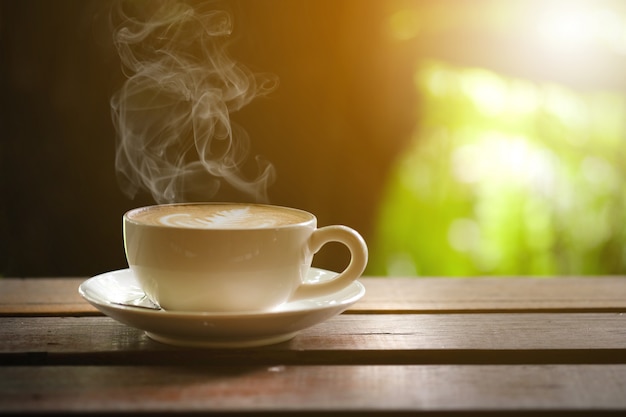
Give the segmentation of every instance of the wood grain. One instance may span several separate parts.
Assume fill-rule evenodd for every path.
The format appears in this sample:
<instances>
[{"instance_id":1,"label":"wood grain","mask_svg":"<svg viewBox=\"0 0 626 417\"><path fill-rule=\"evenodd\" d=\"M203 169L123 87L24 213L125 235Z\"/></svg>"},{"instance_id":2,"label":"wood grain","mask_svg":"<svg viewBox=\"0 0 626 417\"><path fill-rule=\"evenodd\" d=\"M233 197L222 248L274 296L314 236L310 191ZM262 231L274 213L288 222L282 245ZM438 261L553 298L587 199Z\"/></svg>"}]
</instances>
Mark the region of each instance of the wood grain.
<instances>
[{"instance_id":1,"label":"wood grain","mask_svg":"<svg viewBox=\"0 0 626 417\"><path fill-rule=\"evenodd\" d=\"M78 288L85 278L5 278L0 280L0 316L17 315L101 315L98 311L83 299L78 293Z\"/></svg>"},{"instance_id":2,"label":"wood grain","mask_svg":"<svg viewBox=\"0 0 626 417\"><path fill-rule=\"evenodd\" d=\"M522 277L435 278L361 278L367 290L366 296L350 311L362 313L385 311L390 313L399 312L490 312L507 311L511 312L566 311L626 311L626 277L548 277L544 278Z\"/></svg>"},{"instance_id":3,"label":"wood grain","mask_svg":"<svg viewBox=\"0 0 626 417\"><path fill-rule=\"evenodd\" d=\"M212 363L272 363L351 364L483 363L626 363L626 314L612 313L579 313L493 314L354 315L341 315L304 331L288 342L262 348L213 350L175 348L152 341L142 331L126 326L106 317L37 317L3 318L0 330L0 364L109 364ZM173 351L183 352L174 356Z\"/></svg>"},{"instance_id":4,"label":"wood grain","mask_svg":"<svg viewBox=\"0 0 626 417\"><path fill-rule=\"evenodd\" d=\"M503 311L514 312L561 311L570 312L597 311L617 312L626 311L626 277L552 278L526 278L512 277L490 278L385 278L365 277L360 280L366 286L367 294L346 313L386 313L437 312L441 313L460 312L494 312ZM79 296L78 288L85 278L46 278L28 279L6 278L0 280L0 315L37 315L41 316L52 315L100 315L97 310Z\"/></svg>"},{"instance_id":5,"label":"wood grain","mask_svg":"<svg viewBox=\"0 0 626 417\"><path fill-rule=\"evenodd\" d=\"M368 411L373 413L408 412L526 412L571 411L595 414L604 411L626 409L626 365L496 365L338 366L163 366L146 367L130 366L24 367L16 366L0 367L0 413L18 412L86 412L95 411L107 413L171 412L175 410L180 413L217 412L319 412L332 413Z\"/></svg>"},{"instance_id":6,"label":"wood grain","mask_svg":"<svg viewBox=\"0 0 626 417\"><path fill-rule=\"evenodd\" d=\"M288 342L259 348L211 350L177 348L152 341L140 330L122 324L100 314L77 294L82 278L0 279L0 415L19 413L47 413L154 414L239 413L243 414L378 415L422 413L426 415L582 415L626 412L626 277L560 278L361 278L368 291L365 297L345 313L304 331Z\"/></svg>"}]
</instances>

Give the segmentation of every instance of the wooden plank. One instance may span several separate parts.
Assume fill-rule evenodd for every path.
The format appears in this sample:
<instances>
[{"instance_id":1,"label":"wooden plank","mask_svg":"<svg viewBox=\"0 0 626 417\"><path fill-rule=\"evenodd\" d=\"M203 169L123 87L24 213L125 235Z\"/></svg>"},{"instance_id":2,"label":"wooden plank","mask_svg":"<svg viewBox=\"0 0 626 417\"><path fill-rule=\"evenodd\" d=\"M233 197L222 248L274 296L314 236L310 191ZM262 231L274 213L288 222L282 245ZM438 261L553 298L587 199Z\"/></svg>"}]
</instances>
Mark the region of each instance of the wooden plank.
<instances>
[{"instance_id":1,"label":"wooden plank","mask_svg":"<svg viewBox=\"0 0 626 417\"><path fill-rule=\"evenodd\" d=\"M626 365L497 365L343 366L273 366L127 366L117 367L91 366L19 367L9 366L0 368L0 414L19 412L47 412L164 413L235 412L248 413L291 412L311 413L376 412L388 414L392 412L445 412L449 413L488 412L586 412L592 415L604 411L626 411Z\"/></svg>"},{"instance_id":2,"label":"wooden plank","mask_svg":"<svg viewBox=\"0 0 626 417\"><path fill-rule=\"evenodd\" d=\"M175 348L152 341L142 331L126 326L106 317L29 317L0 319L0 364L91 364L228 363L296 363L325 364L356 363L366 364L471 363L626 363L626 313L580 313L496 314L480 314L358 315L341 315L304 331L288 342L260 348L213 350ZM173 355L173 351L183 352Z\"/></svg>"},{"instance_id":3,"label":"wooden plank","mask_svg":"<svg viewBox=\"0 0 626 417\"><path fill-rule=\"evenodd\" d=\"M626 311L626 277L516 278L382 278L366 277L361 279L367 290L365 297L349 309L346 313L361 313L462 312L490 312L507 311L512 312L535 311ZM84 278L36 278L24 279L6 278L0 280L0 316L19 315L99 315L98 311L82 299L77 291Z\"/></svg>"},{"instance_id":4,"label":"wooden plank","mask_svg":"<svg viewBox=\"0 0 626 417\"><path fill-rule=\"evenodd\" d=\"M576 277L558 278L506 277L456 278L361 278L367 290L366 295L350 311L360 313L385 311L390 313L405 312L449 312L546 311L626 311L626 277L617 276L613 277Z\"/></svg>"},{"instance_id":5,"label":"wooden plank","mask_svg":"<svg viewBox=\"0 0 626 417\"><path fill-rule=\"evenodd\" d=\"M83 299L78 293L78 287L86 278L5 278L0 280L0 316L17 315L101 315L98 311Z\"/></svg>"}]
</instances>

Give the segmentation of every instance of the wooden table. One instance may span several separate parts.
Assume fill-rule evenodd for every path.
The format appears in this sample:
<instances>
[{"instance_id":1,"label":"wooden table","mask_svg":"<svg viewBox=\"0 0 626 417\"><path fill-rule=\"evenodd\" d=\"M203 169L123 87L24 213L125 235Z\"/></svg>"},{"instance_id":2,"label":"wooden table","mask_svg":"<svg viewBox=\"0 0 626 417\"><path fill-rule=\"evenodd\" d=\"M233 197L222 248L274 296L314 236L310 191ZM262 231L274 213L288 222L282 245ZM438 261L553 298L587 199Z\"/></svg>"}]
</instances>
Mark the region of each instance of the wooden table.
<instances>
[{"instance_id":1,"label":"wooden table","mask_svg":"<svg viewBox=\"0 0 626 417\"><path fill-rule=\"evenodd\" d=\"M626 413L626 277L550 278L366 278L361 279L367 290L367 295L342 315L303 331L289 342L258 348L213 350L171 347L150 340L144 333L100 314L76 293L82 278L26 279L0 279L0 413L98 412L102 414L189 414L205 412L245 414L303 413L337 415L344 413L376 415L412 412L435 415L531 414L537 415L589 413L593 415Z\"/></svg>"}]
</instances>

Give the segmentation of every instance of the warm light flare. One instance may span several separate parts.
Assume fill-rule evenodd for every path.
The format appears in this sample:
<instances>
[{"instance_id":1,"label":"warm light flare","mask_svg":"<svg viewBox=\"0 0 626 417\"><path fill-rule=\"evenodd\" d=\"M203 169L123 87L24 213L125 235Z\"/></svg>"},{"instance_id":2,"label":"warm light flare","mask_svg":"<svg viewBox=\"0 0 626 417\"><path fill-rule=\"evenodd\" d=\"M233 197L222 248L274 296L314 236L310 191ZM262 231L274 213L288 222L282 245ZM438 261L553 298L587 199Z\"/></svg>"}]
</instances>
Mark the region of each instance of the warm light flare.
<instances>
[{"instance_id":1,"label":"warm light flare","mask_svg":"<svg viewBox=\"0 0 626 417\"><path fill-rule=\"evenodd\" d=\"M586 46L591 43L593 36L593 19L588 10L581 9L560 7L554 7L543 11L538 17L537 32L544 37L544 41L552 43L554 47L563 48L578 48Z\"/></svg>"},{"instance_id":2,"label":"warm light flare","mask_svg":"<svg viewBox=\"0 0 626 417\"><path fill-rule=\"evenodd\" d=\"M590 2L567 2L544 3L535 13L534 32L539 36L537 41L549 46L556 51L583 53L591 49L601 48L613 53L626 53L626 20L615 11L607 7L602 7Z\"/></svg>"}]
</instances>

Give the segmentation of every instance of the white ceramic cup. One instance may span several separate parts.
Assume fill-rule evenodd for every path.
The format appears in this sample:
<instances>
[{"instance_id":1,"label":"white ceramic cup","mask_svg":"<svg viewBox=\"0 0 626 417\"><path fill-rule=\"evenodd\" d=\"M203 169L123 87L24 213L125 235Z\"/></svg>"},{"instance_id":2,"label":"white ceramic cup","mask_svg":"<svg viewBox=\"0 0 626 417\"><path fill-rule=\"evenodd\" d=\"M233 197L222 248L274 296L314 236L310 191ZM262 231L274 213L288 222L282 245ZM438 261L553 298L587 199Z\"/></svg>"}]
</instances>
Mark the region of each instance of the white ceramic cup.
<instances>
[{"instance_id":1,"label":"white ceramic cup","mask_svg":"<svg viewBox=\"0 0 626 417\"><path fill-rule=\"evenodd\" d=\"M368 253L366 243L359 233L349 227L336 225L317 228L317 219L313 214L297 209L269 205L226 203L183 203L150 206L134 209L124 214L123 219L125 252L129 266L145 293L165 310L205 312L246 312L270 310L290 300L310 298L334 293L348 286L363 273L367 263ZM340 242L349 248L351 259L346 269L330 282L304 282L314 254L327 242Z\"/></svg>"}]
</instances>

